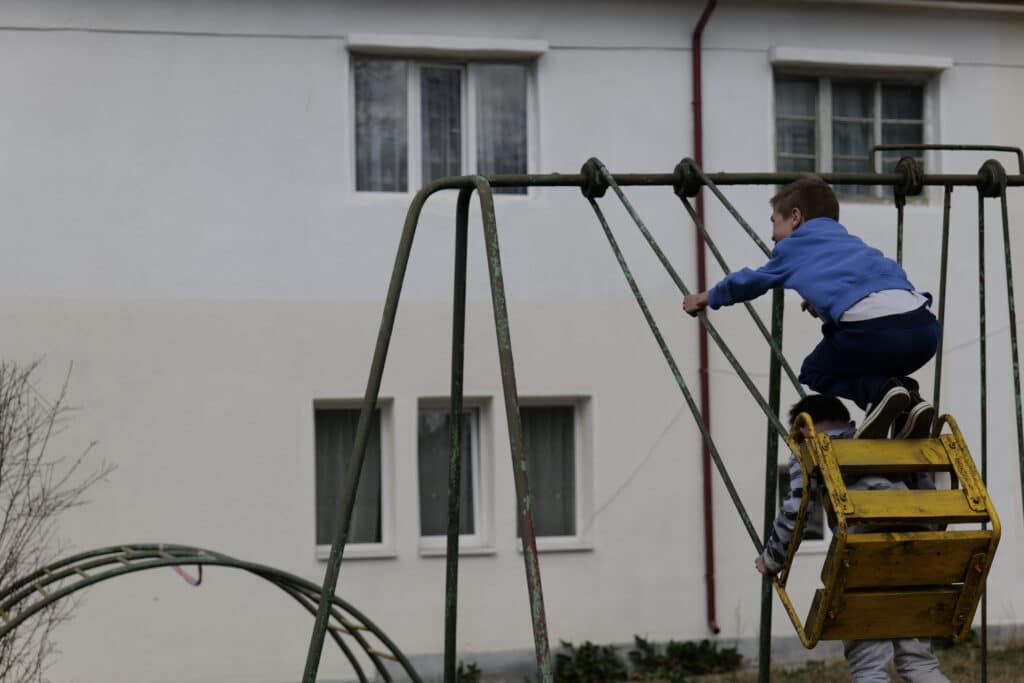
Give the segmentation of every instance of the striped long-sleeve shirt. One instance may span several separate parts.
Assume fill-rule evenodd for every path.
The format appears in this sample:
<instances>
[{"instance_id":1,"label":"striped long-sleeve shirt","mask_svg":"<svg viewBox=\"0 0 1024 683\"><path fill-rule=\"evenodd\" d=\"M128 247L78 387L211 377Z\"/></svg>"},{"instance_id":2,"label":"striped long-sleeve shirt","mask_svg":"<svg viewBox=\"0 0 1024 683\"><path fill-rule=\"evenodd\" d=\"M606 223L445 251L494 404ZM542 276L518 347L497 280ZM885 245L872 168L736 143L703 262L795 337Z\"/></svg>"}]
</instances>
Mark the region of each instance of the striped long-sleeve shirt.
<instances>
[{"instance_id":1,"label":"striped long-sleeve shirt","mask_svg":"<svg viewBox=\"0 0 1024 683\"><path fill-rule=\"evenodd\" d=\"M785 562L785 558L793 538L798 513L805 484L799 463L795 456L791 455L788 463L789 477L789 489L784 497L762 556L767 571L771 574L777 573ZM849 490L884 490L896 488L905 489L935 489L933 477L926 473L911 474L909 480L900 480L894 481L879 475L871 475L849 478L844 482ZM807 515L809 519L815 515L820 504L819 490L820 482L813 476L808 484L810 497ZM825 432L833 439L852 438L855 432L853 428Z\"/></svg>"}]
</instances>

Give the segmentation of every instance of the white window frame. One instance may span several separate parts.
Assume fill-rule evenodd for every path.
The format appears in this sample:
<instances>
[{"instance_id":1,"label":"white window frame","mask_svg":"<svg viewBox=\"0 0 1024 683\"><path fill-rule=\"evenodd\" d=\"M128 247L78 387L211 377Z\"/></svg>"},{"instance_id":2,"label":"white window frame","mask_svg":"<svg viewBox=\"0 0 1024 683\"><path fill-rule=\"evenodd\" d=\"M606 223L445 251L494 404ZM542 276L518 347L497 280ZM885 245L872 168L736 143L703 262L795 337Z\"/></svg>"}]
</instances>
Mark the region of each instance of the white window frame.
<instances>
[{"instance_id":1,"label":"white window frame","mask_svg":"<svg viewBox=\"0 0 1024 683\"><path fill-rule=\"evenodd\" d=\"M463 410L472 411L470 442L471 446L474 494L474 533L459 535L459 556L494 554L496 550L493 544L493 450L487 446L491 441L489 399L474 397L463 397ZM425 557L442 557L446 555L446 535L423 536L420 514L418 463L418 452L416 459L417 467L417 520L416 532L419 539L419 555ZM417 407L417 430L419 422L419 411L425 409L449 409L450 398L420 398Z\"/></svg>"},{"instance_id":2,"label":"white window frame","mask_svg":"<svg viewBox=\"0 0 1024 683\"><path fill-rule=\"evenodd\" d=\"M349 75L349 138L352 152L349 159L350 191L358 197L402 197L406 199L416 193L422 185L422 146L420 72L423 67L442 67L459 69L461 74L462 150L461 158L462 176L476 173L477 153L477 126L476 97L479 65L503 63L521 65L526 69L526 173L536 173L539 146L537 142L537 71L535 58L501 59L482 57L436 57L374 52L354 52L350 54ZM404 60L407 65L407 168L405 192L395 191L357 190L358 147L355 111L356 105L354 62L358 58ZM495 193L495 201L514 201L536 196L536 188L529 187L523 194Z\"/></svg>"},{"instance_id":3,"label":"white window frame","mask_svg":"<svg viewBox=\"0 0 1024 683\"><path fill-rule=\"evenodd\" d=\"M832 116L832 82L837 81L871 83L873 88L873 138L876 144L882 144L882 127L884 122L922 123L922 144L934 144L938 110L936 90L936 80L930 72L896 72L828 70L820 68L809 70L780 68L773 71L772 130L776 130L778 117L774 100L776 93L775 83L779 78L812 79L817 80L817 93L815 129L816 156L815 163L816 173L833 173ZM884 120L882 114L882 89L883 85L914 85L922 88L922 120ZM874 203L892 200L885 195L882 186L872 187L872 193L863 195L839 195L843 202L854 202ZM926 151L921 153L925 164L933 172L937 172L938 154ZM884 151L873 155L872 162L874 172L880 172ZM926 189L920 196L907 198L909 202L927 203L929 193ZM777 138L773 138L773 161L777 170L778 155Z\"/></svg>"},{"instance_id":4,"label":"white window frame","mask_svg":"<svg viewBox=\"0 0 1024 683\"><path fill-rule=\"evenodd\" d=\"M572 406L574 411L575 522L575 534L562 536L536 536L537 552L568 552L593 550L592 537L593 525L589 523L593 506L593 468L592 407L589 396L571 396L541 397L520 397L520 407L557 407ZM513 529L517 542L517 552L522 553L521 537L518 532L519 508L516 502L513 519Z\"/></svg>"},{"instance_id":5,"label":"white window frame","mask_svg":"<svg viewBox=\"0 0 1024 683\"><path fill-rule=\"evenodd\" d=\"M397 556L395 544L394 483L394 416L393 401L389 398L378 399L377 407L380 412L381 462L381 541L376 543L345 543L345 559L368 559L393 558ZM312 408L311 421L315 426L315 414L317 410L330 409L361 410L363 399L343 398L341 399L314 399ZM326 560L330 557L331 544L316 544L315 549L316 560ZM314 480L314 530L316 509ZM314 454L316 447L314 430Z\"/></svg>"}]
</instances>

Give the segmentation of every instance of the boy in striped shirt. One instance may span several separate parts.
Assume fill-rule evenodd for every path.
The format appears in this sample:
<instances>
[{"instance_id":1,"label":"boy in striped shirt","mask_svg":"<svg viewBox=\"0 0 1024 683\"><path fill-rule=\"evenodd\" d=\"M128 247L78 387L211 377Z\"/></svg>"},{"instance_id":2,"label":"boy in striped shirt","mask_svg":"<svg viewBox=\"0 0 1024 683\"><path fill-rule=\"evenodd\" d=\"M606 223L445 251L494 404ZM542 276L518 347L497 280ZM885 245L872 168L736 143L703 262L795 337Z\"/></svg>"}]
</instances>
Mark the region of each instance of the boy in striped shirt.
<instances>
[{"instance_id":1,"label":"boy in striped shirt","mask_svg":"<svg viewBox=\"0 0 1024 683\"><path fill-rule=\"evenodd\" d=\"M888 666L890 660L894 660L897 671L908 683L950 683L939 669L939 663L931 651L929 638L905 638L886 640L844 640L844 650L853 683L889 683ZM820 503L819 484L815 479L805 483L798 460L791 454L789 462L789 489L785 495L763 553L756 558L755 567L764 577L774 576L781 568L791 544L801 540L793 538L804 485L811 489L809 517ZM792 406L789 416L791 426L802 412L809 415L817 432L827 434L834 439L852 438L857 430L841 400L826 395L808 395ZM933 478L925 472L908 481L890 479L879 475L868 475L847 478L845 482L849 490L935 489ZM850 528L851 533L862 533L870 530L863 526ZM804 429L804 439L809 435L809 430Z\"/></svg>"}]
</instances>

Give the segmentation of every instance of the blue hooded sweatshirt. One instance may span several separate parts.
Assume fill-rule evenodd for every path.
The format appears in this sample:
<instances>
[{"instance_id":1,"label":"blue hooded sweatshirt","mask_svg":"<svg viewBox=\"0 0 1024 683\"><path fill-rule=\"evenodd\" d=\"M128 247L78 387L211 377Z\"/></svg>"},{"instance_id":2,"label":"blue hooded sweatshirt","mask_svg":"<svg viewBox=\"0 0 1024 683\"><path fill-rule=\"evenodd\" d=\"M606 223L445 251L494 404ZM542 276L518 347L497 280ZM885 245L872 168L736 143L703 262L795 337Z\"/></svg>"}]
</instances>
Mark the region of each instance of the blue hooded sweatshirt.
<instances>
[{"instance_id":1,"label":"blue hooded sweatshirt","mask_svg":"<svg viewBox=\"0 0 1024 683\"><path fill-rule=\"evenodd\" d=\"M888 289L914 290L905 273L896 262L850 233L838 222L829 218L814 218L802 224L790 235L777 243L768 262L756 270L747 268L731 273L708 292L708 304L713 309L754 299L770 289L781 287L795 290L812 305L824 322L835 323L854 304L872 293Z\"/></svg>"}]
</instances>

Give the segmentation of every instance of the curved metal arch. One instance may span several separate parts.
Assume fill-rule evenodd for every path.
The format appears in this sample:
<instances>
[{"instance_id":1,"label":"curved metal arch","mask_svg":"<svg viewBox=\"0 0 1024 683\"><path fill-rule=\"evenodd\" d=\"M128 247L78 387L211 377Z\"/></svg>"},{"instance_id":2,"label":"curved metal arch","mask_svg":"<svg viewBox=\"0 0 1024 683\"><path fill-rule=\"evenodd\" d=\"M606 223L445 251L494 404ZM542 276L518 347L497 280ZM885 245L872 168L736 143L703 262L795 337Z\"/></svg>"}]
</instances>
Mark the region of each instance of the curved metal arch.
<instances>
[{"instance_id":1,"label":"curved metal arch","mask_svg":"<svg viewBox=\"0 0 1024 683\"><path fill-rule=\"evenodd\" d=\"M26 620L52 604L84 588L124 575L147 570L179 565L218 566L238 569L268 581L287 594L314 616L321 597L321 587L303 578L273 567L245 561L202 548L172 544L143 543L99 548L66 557L34 571L7 585L0 594L0 641ZM356 643L368 657L383 680L390 682L393 678L382 660L396 661L414 683L421 683L421 679L406 657L383 631L360 611L343 599L333 595L328 629L331 637L352 665L360 683L367 683L368 678L351 645L345 637ZM367 637L367 633L380 643L376 646Z\"/></svg>"}]
</instances>

